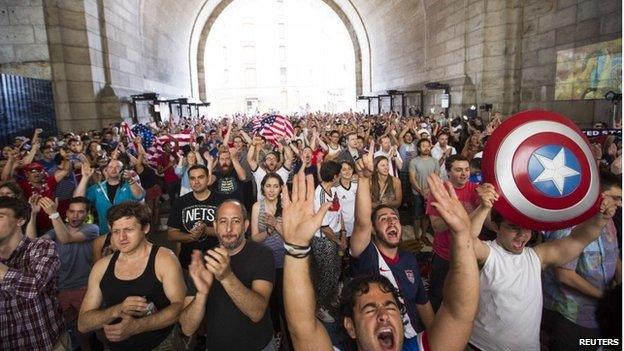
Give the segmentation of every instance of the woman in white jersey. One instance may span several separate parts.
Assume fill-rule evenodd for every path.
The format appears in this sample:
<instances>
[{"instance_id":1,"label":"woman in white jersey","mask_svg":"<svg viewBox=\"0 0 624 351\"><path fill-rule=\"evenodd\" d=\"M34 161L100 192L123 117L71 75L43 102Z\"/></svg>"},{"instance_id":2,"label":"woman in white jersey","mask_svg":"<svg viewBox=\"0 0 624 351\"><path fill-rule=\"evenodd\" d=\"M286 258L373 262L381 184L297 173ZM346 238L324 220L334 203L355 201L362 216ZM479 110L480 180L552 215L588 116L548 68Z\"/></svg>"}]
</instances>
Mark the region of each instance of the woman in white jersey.
<instances>
[{"instance_id":1,"label":"woman in white jersey","mask_svg":"<svg viewBox=\"0 0 624 351\"><path fill-rule=\"evenodd\" d=\"M338 183L334 188L334 192L338 198L340 203L340 210L343 223L347 238L351 237L354 225L355 203L356 195L358 186L357 177L354 173L354 165L348 161L342 161L341 166L340 179Z\"/></svg>"}]
</instances>

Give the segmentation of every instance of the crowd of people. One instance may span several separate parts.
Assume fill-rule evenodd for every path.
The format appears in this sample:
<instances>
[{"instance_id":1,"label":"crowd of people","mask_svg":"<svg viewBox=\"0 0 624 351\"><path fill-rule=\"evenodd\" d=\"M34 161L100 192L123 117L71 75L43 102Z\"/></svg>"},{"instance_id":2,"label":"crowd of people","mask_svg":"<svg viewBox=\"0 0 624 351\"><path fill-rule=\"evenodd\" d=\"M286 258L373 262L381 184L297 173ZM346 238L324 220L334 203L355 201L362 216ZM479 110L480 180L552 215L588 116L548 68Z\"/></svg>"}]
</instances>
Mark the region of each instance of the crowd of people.
<instances>
[{"instance_id":1,"label":"crowd of people","mask_svg":"<svg viewBox=\"0 0 624 351\"><path fill-rule=\"evenodd\" d=\"M49 137L38 128L30 138L18 136L12 145L3 145L0 163L0 350L501 350L567 350L618 347L621 337L621 138L612 136L593 140L591 147L600 172L601 204L597 214L575 227L554 231L532 231L514 218L505 218L493 208L500 195L492 184L485 183L481 171L484 144L504 118L496 112L486 121L479 118L447 118L442 115L404 117L392 112L371 116L355 113L319 113L289 117L293 134L268 136L254 129L253 118L241 115L219 119L191 118L142 126L153 138L116 125L101 130L77 131ZM403 245L408 241L431 252L425 261ZM166 246L153 238L166 232ZM578 340L604 340L587 344Z\"/></svg>"}]
</instances>

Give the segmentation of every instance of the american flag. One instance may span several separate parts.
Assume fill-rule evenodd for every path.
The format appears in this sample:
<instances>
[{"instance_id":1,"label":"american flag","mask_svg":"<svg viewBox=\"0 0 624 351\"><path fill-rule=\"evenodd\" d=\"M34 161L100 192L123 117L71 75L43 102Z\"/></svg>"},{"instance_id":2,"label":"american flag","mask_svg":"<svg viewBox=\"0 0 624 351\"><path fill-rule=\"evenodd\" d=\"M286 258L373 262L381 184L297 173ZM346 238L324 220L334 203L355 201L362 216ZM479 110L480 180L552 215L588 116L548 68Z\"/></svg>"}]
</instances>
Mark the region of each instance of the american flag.
<instances>
[{"instance_id":1,"label":"american flag","mask_svg":"<svg viewBox=\"0 0 624 351\"><path fill-rule=\"evenodd\" d=\"M130 139L134 139L136 137L135 134L127 122L123 122L122 121L121 126L122 133L126 134Z\"/></svg>"},{"instance_id":2,"label":"american flag","mask_svg":"<svg viewBox=\"0 0 624 351\"><path fill-rule=\"evenodd\" d=\"M180 147L190 144L193 140L193 136L190 134L181 133L179 134L173 134L171 135L174 139L178 141ZM173 140L167 135L158 138L159 143L164 143L169 142L173 143Z\"/></svg>"},{"instance_id":3,"label":"american flag","mask_svg":"<svg viewBox=\"0 0 624 351\"><path fill-rule=\"evenodd\" d=\"M142 140L142 144L146 151L148 162L153 165L156 160L160 158L163 152L162 146L166 143L174 144L169 136L164 136L156 137L152 131L148 126L141 124L136 124L130 131L131 135L123 128L127 135L132 137L135 135L141 136ZM173 134L172 137L179 141L178 142L180 147L190 144L193 140L192 134L186 134L182 133L180 134Z\"/></svg>"},{"instance_id":4,"label":"american flag","mask_svg":"<svg viewBox=\"0 0 624 351\"><path fill-rule=\"evenodd\" d=\"M294 134L294 130L290 121L286 118L282 116L278 115L272 115L265 117L257 123L254 120L254 127L257 125L255 129L260 135L264 136L266 140L276 145L276 138L280 136L287 138L291 138Z\"/></svg>"}]
</instances>

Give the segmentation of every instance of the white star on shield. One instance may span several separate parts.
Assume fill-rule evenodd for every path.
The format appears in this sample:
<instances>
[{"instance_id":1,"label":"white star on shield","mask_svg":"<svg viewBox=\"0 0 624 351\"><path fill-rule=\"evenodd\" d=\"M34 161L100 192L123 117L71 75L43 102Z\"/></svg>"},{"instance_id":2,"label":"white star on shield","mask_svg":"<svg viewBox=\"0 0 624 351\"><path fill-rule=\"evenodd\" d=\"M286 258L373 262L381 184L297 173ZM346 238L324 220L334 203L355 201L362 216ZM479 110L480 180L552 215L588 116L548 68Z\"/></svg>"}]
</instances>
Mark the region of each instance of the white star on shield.
<instances>
[{"instance_id":1,"label":"white star on shield","mask_svg":"<svg viewBox=\"0 0 624 351\"><path fill-rule=\"evenodd\" d=\"M565 178L575 176L580 174L579 172L565 165L565 149L562 147L555 157L551 159L542 155L536 154L534 155L544 168L541 174L533 181L534 183L539 182L552 181L562 196L565 180Z\"/></svg>"}]
</instances>

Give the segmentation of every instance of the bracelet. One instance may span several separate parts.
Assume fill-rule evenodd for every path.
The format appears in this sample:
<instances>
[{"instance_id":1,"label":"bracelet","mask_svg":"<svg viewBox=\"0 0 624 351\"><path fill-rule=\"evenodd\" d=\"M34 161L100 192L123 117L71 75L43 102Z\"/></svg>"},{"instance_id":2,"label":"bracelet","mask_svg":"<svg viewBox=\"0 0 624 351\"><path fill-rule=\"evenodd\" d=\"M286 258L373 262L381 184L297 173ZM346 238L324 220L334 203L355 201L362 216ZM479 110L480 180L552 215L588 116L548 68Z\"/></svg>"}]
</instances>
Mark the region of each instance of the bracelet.
<instances>
[{"instance_id":1,"label":"bracelet","mask_svg":"<svg viewBox=\"0 0 624 351\"><path fill-rule=\"evenodd\" d=\"M306 246L302 246L286 242L284 242L284 247L287 249L291 248L301 250L306 250L311 248L311 246L310 245Z\"/></svg>"},{"instance_id":2,"label":"bracelet","mask_svg":"<svg viewBox=\"0 0 624 351\"><path fill-rule=\"evenodd\" d=\"M297 259L307 258L310 254L310 251L306 252L307 253L295 254L291 253L287 251L286 250L285 255L287 255Z\"/></svg>"},{"instance_id":3,"label":"bracelet","mask_svg":"<svg viewBox=\"0 0 624 351\"><path fill-rule=\"evenodd\" d=\"M284 243L285 254L292 257L300 259L303 258L310 256L311 248L310 246L306 247L305 248L301 246L295 245L296 247L292 246L292 244Z\"/></svg>"},{"instance_id":4,"label":"bracelet","mask_svg":"<svg viewBox=\"0 0 624 351\"><path fill-rule=\"evenodd\" d=\"M53 213L48 216L50 220L51 219L56 219L60 218L60 214L58 212L54 212L56 213Z\"/></svg>"}]
</instances>

